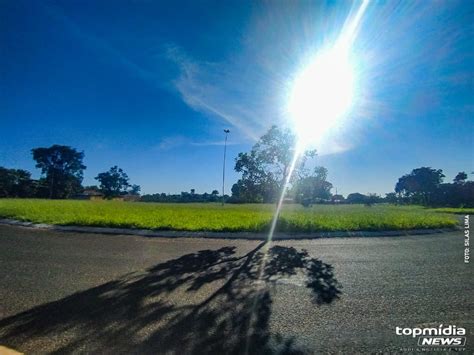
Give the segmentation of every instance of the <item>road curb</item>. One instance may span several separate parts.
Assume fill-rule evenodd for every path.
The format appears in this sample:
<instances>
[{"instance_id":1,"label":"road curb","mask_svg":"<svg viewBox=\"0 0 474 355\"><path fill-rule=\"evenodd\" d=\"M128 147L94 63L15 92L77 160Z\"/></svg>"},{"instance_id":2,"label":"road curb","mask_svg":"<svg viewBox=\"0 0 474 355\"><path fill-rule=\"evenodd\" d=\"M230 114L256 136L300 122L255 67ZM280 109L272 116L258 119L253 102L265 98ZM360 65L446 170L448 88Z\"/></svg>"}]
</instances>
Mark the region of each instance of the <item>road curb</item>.
<instances>
[{"instance_id":1,"label":"road curb","mask_svg":"<svg viewBox=\"0 0 474 355\"><path fill-rule=\"evenodd\" d=\"M21 355L24 353L21 353L11 348L1 345L0 346L0 355Z\"/></svg>"},{"instance_id":2,"label":"road curb","mask_svg":"<svg viewBox=\"0 0 474 355\"><path fill-rule=\"evenodd\" d=\"M121 228L78 226L72 226L54 225L21 221L10 219L0 219L0 224L38 229L60 231L64 232L91 233L115 235L130 235L153 238L200 238L223 239L236 239L263 240L267 238L267 233L237 232L216 232L194 231L176 231ZM298 239L307 239L353 237L390 237L414 235L436 234L455 231L460 228L424 229L381 231L337 231L331 232L317 231L313 233L275 233L273 240Z\"/></svg>"}]
</instances>

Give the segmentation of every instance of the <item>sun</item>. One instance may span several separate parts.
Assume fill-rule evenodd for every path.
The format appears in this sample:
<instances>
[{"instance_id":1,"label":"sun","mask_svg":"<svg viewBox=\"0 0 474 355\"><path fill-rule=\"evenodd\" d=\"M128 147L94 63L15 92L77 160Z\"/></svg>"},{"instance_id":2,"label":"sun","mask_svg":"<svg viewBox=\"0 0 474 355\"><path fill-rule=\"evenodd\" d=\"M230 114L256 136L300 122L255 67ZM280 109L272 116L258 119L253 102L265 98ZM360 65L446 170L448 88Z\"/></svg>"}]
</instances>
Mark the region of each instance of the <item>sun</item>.
<instances>
[{"instance_id":1,"label":"sun","mask_svg":"<svg viewBox=\"0 0 474 355\"><path fill-rule=\"evenodd\" d=\"M348 51L342 46L337 46L318 53L312 60L294 79L288 102L288 109L300 145L307 146L317 144L324 135L332 128L339 124L342 117L346 115L353 103L355 82L354 73L349 57Z\"/></svg>"}]
</instances>

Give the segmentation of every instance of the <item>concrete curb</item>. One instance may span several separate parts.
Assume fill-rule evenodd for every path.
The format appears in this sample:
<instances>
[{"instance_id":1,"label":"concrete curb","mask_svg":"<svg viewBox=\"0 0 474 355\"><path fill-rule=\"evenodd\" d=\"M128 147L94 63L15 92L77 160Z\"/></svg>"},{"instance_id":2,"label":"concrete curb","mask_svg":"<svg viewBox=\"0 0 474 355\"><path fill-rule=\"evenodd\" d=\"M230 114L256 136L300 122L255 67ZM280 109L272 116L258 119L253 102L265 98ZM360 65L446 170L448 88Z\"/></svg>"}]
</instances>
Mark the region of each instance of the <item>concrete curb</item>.
<instances>
[{"instance_id":1,"label":"concrete curb","mask_svg":"<svg viewBox=\"0 0 474 355\"><path fill-rule=\"evenodd\" d=\"M93 227L83 226L68 226L44 224L40 223L26 222L10 219L0 219L0 224L47 230L82 233L93 233L115 235L131 235L144 237L179 238L201 238L224 239L234 239L263 240L267 238L267 233L237 232L216 232L194 231L169 231L123 228ZM459 230L458 228L428 229L398 230L390 231L346 231L303 233L275 233L273 240L298 239L315 239L320 238L349 237L389 237L413 235L420 235L444 233Z\"/></svg>"},{"instance_id":2,"label":"concrete curb","mask_svg":"<svg viewBox=\"0 0 474 355\"><path fill-rule=\"evenodd\" d=\"M0 345L0 355L21 355L24 353L21 353L11 348L9 348L5 346Z\"/></svg>"}]
</instances>

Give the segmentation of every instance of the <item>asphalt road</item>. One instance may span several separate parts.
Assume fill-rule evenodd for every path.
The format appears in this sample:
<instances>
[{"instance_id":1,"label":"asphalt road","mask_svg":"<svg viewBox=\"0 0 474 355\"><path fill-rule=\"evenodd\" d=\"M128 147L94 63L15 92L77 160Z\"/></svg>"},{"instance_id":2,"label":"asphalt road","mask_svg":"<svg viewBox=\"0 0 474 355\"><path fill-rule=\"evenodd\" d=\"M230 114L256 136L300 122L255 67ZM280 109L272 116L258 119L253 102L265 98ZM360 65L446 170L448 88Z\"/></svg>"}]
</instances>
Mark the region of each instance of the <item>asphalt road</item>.
<instances>
[{"instance_id":1,"label":"asphalt road","mask_svg":"<svg viewBox=\"0 0 474 355\"><path fill-rule=\"evenodd\" d=\"M463 352L472 353L474 348L473 300L474 290L472 264L464 264L463 231L440 234L376 238L338 238L313 240L281 241L264 245L257 241L212 239L172 239L57 232L0 225L0 344L28 353L165 353L169 354L276 353L408 353L417 351L417 338L395 335L395 327L409 328L448 325L467 328L467 343Z\"/></svg>"}]
</instances>

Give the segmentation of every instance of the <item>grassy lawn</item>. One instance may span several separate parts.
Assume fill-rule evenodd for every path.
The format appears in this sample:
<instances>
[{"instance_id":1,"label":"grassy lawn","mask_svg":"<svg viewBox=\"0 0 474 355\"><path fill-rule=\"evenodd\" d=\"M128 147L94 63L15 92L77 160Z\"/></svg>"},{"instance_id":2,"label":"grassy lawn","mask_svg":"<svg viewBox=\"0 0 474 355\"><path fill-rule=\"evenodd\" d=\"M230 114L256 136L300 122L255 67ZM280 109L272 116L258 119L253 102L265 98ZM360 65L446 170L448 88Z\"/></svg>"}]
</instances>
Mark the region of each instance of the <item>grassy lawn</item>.
<instances>
[{"instance_id":1,"label":"grassy lawn","mask_svg":"<svg viewBox=\"0 0 474 355\"><path fill-rule=\"evenodd\" d=\"M444 213L450 213L466 215L467 214L474 214L474 208L453 208L447 207L449 208L439 208L433 209L434 211Z\"/></svg>"},{"instance_id":2,"label":"grassy lawn","mask_svg":"<svg viewBox=\"0 0 474 355\"><path fill-rule=\"evenodd\" d=\"M239 205L227 205L223 208L218 204L176 204L136 203L112 201L37 200L33 199L0 199L0 217L42 223L65 225L100 226L153 229L160 230L205 231L242 231L263 232L268 230L274 209L274 205L259 205L255 204ZM415 206L398 206L382 205L370 207L359 205L320 205L308 208L297 205L288 205L283 208L278 227L279 231L303 232L322 231L392 230L454 227L458 222L455 216L430 210Z\"/></svg>"}]
</instances>

